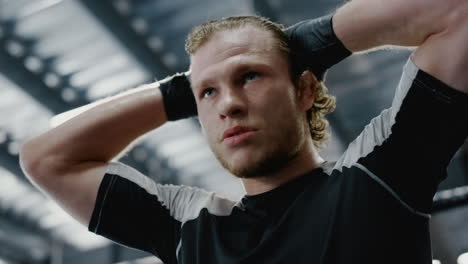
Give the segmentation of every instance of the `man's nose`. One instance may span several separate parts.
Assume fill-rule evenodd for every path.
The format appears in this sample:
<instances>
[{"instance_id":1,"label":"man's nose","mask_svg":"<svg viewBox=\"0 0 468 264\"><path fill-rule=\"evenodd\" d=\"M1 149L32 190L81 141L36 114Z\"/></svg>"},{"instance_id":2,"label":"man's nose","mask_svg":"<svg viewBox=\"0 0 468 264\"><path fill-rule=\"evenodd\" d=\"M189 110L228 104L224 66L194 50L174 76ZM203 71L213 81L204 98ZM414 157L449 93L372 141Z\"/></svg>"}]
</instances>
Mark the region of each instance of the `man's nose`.
<instances>
[{"instance_id":1,"label":"man's nose","mask_svg":"<svg viewBox=\"0 0 468 264\"><path fill-rule=\"evenodd\" d=\"M219 115L220 119L224 120L227 118L236 118L243 117L247 113L247 109L245 100L244 96L240 91L236 91L231 89L225 89L225 91L222 95L219 105Z\"/></svg>"}]
</instances>

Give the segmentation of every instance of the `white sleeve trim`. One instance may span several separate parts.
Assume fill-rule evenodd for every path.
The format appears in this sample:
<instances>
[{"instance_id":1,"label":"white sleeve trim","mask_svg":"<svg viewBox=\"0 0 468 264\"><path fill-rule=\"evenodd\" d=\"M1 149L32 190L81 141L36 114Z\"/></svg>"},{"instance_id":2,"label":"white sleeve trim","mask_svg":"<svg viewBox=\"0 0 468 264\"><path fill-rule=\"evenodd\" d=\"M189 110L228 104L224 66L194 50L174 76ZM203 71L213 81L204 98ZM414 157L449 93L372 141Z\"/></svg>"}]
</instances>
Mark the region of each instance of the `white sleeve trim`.
<instances>
[{"instance_id":1,"label":"white sleeve trim","mask_svg":"<svg viewBox=\"0 0 468 264\"><path fill-rule=\"evenodd\" d=\"M197 218L203 208L207 208L208 212L214 215L223 216L231 214L232 210L235 206L235 202L218 196L213 192L209 192L199 188L180 185L165 185L159 184L154 181L133 168L118 162L111 162L107 169L107 173L117 175L133 182L147 191L150 195L155 195L160 203L170 211L170 215L183 224L188 221Z\"/></svg>"},{"instance_id":2,"label":"white sleeve trim","mask_svg":"<svg viewBox=\"0 0 468 264\"><path fill-rule=\"evenodd\" d=\"M401 105L409 90L416 76L419 69L412 61L413 60L409 59L404 67L403 73L395 95L391 107L382 111L380 115L374 118L370 122L356 139L350 143L347 149L338 160L333 168L342 171L343 167L347 167L348 168L355 164L360 158L366 156L373 151L375 147L382 145L385 140L390 137L392 127L396 122L395 118L400 109Z\"/></svg>"}]
</instances>

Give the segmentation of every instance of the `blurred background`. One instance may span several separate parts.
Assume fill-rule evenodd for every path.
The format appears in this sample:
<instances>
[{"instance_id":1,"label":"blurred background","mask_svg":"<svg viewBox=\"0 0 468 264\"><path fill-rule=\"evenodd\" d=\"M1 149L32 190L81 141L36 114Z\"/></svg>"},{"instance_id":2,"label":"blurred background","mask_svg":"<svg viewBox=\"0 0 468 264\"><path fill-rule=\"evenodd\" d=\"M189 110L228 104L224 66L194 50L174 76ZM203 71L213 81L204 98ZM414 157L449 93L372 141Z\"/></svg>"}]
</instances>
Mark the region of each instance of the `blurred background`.
<instances>
[{"instance_id":1,"label":"blurred background","mask_svg":"<svg viewBox=\"0 0 468 264\"><path fill-rule=\"evenodd\" d=\"M192 27L207 20L235 15L259 14L289 26L303 19L321 16L336 9L344 1L328 0L196 0L0 0L0 264L119 263L162 263L145 253L124 247L89 233L29 183L19 167L18 152L20 145L27 139L48 129L52 116L139 85L161 79L178 71L187 71L189 62L183 48L186 35ZM327 159L336 160L369 121L385 108L389 107L404 65L410 53L406 50L387 50L352 56L329 71L326 82L330 90L337 98L338 110L329 117L332 128L332 139L322 153ZM235 200L244 194L240 182L223 170L215 160L205 142L196 118L171 123L151 133L121 160L161 183L196 185L217 192ZM455 156L449 168L449 178L444 181L435 197L431 223L434 257L442 263L468 264L468 234L468 147L466 143Z\"/></svg>"}]
</instances>

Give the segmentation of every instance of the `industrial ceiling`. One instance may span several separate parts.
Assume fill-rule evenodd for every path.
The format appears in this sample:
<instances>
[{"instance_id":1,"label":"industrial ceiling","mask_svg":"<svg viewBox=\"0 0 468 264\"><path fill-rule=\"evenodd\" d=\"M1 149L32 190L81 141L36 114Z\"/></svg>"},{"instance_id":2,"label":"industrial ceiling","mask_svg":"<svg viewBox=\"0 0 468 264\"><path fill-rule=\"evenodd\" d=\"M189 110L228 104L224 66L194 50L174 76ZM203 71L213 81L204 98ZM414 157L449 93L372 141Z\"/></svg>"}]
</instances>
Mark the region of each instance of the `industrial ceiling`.
<instances>
[{"instance_id":1,"label":"industrial ceiling","mask_svg":"<svg viewBox=\"0 0 468 264\"><path fill-rule=\"evenodd\" d=\"M192 27L207 20L235 15L260 14L288 26L301 20L326 14L341 5L343 1L329 0L306 1L302 0L152 0L0 0L0 263L125 263L148 255L121 246L89 233L61 209L29 183L19 167L18 151L24 141L49 129L52 117L68 110L187 69L189 62L183 48L186 35ZM331 160L336 159L371 119L390 105L399 78L410 51L394 49L352 56L333 68L327 76L327 85L338 101L338 108L329 118L332 129L332 139L322 155ZM227 197L237 199L244 193L240 182L220 167L207 145L196 118L170 123L148 135L121 160L161 183L194 185L218 192ZM436 197L432 228L433 232L434 255L447 263L453 263L462 252L468 252L467 202L468 168L468 148L466 143L452 161L449 170L449 177L440 187L440 191ZM146 258L134 263L158 263L155 258Z\"/></svg>"}]
</instances>

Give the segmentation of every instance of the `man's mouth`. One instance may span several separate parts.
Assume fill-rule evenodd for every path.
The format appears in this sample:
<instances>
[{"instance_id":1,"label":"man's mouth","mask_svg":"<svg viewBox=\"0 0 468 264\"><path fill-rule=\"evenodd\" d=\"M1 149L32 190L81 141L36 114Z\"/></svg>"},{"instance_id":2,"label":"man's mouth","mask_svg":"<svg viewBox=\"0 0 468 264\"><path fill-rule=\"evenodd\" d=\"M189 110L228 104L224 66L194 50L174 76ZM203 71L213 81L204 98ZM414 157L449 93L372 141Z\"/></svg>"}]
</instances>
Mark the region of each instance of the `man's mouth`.
<instances>
[{"instance_id":1,"label":"man's mouth","mask_svg":"<svg viewBox=\"0 0 468 264\"><path fill-rule=\"evenodd\" d=\"M255 131L255 129L249 127L243 126L236 126L225 130L225 132L223 134L222 140L224 140L227 138L237 136L248 132Z\"/></svg>"},{"instance_id":2,"label":"man's mouth","mask_svg":"<svg viewBox=\"0 0 468 264\"><path fill-rule=\"evenodd\" d=\"M250 127L240 126L236 126L226 130L223 134L222 141L225 145L232 147L239 145L244 142L251 137L256 134L256 129Z\"/></svg>"}]
</instances>

